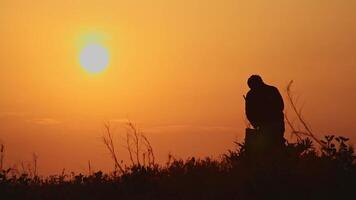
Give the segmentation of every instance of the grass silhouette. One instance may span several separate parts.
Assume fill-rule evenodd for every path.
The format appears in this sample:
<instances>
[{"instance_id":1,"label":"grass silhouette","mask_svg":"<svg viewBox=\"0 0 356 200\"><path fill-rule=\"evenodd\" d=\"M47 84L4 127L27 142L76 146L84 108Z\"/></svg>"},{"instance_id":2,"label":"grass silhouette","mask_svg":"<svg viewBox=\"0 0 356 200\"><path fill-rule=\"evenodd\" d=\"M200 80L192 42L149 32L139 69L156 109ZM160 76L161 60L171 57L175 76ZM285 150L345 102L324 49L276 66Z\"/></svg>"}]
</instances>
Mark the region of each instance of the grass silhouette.
<instances>
[{"instance_id":1,"label":"grass silhouette","mask_svg":"<svg viewBox=\"0 0 356 200\"><path fill-rule=\"evenodd\" d=\"M124 165L116 151L113 135L109 122L105 126L105 130L102 140L110 154L114 164L114 172L107 173L92 170L88 161L89 174L66 173L64 169L61 174L47 177L40 177L37 173L37 155L33 154L33 164L27 167L23 163L21 171L14 168L4 168L3 163L5 149L4 145L0 145L0 199L7 199L131 199L170 199L174 200L187 199L345 199L354 196L354 188L356 184L356 158L353 147L350 143L349 139L341 136L328 135L321 139L317 138L303 117L291 92L291 82L287 88L287 93L290 104L304 130L296 129L294 124L286 117L286 120L297 140L295 143L286 143L284 151L279 154L269 152L257 157L251 157L246 152L246 147L244 143L235 142L235 149L229 150L218 159L192 157L185 159L177 159L170 155L166 164L161 165L156 163L153 149L147 137L130 121L126 124L127 130L125 139L130 160L129 165Z\"/></svg>"},{"instance_id":2,"label":"grass silhouette","mask_svg":"<svg viewBox=\"0 0 356 200\"><path fill-rule=\"evenodd\" d=\"M353 149L348 143L347 138L331 136L326 136L321 142L326 144L317 150L314 146L312 140L308 138L287 145L283 156L276 159L271 154L257 160L252 160L246 155L243 143L236 143L236 149L229 151L220 158L215 160L210 158L198 159L193 157L183 160L173 158L164 165L141 165L137 163L125 167L122 171L118 169L108 174L98 171L87 175L81 174L64 174L41 178L37 175L28 173L16 174L11 173L11 169L2 170L0 174L0 193L2 199L110 199L114 198L121 199L259 199L263 198L284 199L339 199L353 194L353 190L356 183L356 176L355 157Z\"/></svg>"}]
</instances>

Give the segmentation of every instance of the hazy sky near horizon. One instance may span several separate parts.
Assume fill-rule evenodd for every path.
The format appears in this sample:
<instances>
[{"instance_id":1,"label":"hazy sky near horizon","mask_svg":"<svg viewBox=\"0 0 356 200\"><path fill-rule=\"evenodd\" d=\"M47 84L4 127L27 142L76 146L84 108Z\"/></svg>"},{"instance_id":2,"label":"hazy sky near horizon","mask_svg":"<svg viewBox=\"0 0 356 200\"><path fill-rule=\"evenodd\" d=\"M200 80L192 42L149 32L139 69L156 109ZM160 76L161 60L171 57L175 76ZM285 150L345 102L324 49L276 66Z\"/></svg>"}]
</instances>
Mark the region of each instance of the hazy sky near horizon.
<instances>
[{"instance_id":1,"label":"hazy sky near horizon","mask_svg":"<svg viewBox=\"0 0 356 200\"><path fill-rule=\"evenodd\" d=\"M91 161L94 169L112 169L112 163L100 139L104 121L112 121L113 126L119 127L122 120L128 118L137 123L150 139L159 159L164 162L169 152L178 157L220 155L233 146L233 139L242 140L244 135L244 101L242 97L248 90L246 80L252 74L260 74L268 84L277 86L283 94L289 80L294 80L294 91L304 105L305 117L319 136L332 133L351 137L355 142L356 96L356 1L350 0L333 1L329 0L245 0L157 0L153 1L89 0L63 0L59 1L37 0L1 0L0 8L0 141L6 145L6 165L10 166L30 159L33 152L39 155L39 173L57 173L63 169L85 171L87 160ZM109 50L110 58L108 68L100 74L90 74L79 65L79 53L87 38L94 38ZM119 135L117 139L120 154L125 160L127 156ZM125 134L117 130L118 135Z\"/></svg>"}]
</instances>

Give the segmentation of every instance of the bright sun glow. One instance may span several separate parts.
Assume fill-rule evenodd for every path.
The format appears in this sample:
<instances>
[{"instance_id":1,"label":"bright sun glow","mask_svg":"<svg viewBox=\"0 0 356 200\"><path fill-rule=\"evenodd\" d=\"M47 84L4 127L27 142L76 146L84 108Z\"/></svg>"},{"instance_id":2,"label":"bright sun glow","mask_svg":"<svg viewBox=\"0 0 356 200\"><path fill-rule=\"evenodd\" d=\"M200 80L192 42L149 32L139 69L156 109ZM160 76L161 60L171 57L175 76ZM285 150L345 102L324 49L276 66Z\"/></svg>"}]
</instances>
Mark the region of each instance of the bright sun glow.
<instances>
[{"instance_id":1,"label":"bright sun glow","mask_svg":"<svg viewBox=\"0 0 356 200\"><path fill-rule=\"evenodd\" d=\"M107 66L109 62L109 54L107 48L99 44L89 44L84 47L80 53L80 62L81 66L91 73L97 73L101 72L106 69Z\"/></svg>"}]
</instances>

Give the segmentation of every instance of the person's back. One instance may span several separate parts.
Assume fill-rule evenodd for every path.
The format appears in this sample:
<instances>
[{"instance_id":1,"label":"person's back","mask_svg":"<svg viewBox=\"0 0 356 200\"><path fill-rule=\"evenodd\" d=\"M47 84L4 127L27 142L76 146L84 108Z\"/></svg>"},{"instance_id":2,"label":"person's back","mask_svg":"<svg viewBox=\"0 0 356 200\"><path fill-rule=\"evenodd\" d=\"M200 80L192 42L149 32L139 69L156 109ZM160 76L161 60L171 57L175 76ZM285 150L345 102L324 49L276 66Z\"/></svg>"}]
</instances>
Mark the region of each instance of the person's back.
<instances>
[{"instance_id":1,"label":"person's back","mask_svg":"<svg viewBox=\"0 0 356 200\"><path fill-rule=\"evenodd\" d=\"M284 115L283 113L284 105L282 97L276 87L265 84L260 76L254 75L249 78L248 83L250 90L246 96L246 105L245 107L246 111L246 115L252 126L256 129L260 131L263 135L272 145L277 146L282 145L284 141L283 135L284 133Z\"/></svg>"}]
</instances>

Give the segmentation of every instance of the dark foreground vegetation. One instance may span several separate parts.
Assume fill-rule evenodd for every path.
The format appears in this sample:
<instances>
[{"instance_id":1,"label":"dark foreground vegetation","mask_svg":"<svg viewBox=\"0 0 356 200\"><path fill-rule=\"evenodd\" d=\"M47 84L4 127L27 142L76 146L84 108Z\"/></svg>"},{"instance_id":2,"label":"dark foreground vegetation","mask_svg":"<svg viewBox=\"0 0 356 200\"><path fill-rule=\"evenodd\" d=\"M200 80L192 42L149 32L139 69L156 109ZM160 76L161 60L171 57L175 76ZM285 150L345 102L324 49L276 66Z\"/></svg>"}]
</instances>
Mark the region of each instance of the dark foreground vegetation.
<instances>
[{"instance_id":1,"label":"dark foreground vegetation","mask_svg":"<svg viewBox=\"0 0 356 200\"><path fill-rule=\"evenodd\" d=\"M248 146L242 143L236 143L236 148L223 155L218 159L206 158L202 159L190 158L183 160L175 159L170 155L165 165L156 164L152 146L146 136L131 122L127 122L126 146L130 159L129 166L123 164L119 159L109 122L105 127L105 132L102 139L113 161L115 169L112 173L107 174L100 171L92 172L89 161L89 174L66 174L63 170L62 174L43 178L37 175L37 154L33 156L33 166L26 171L24 165L21 172L13 168L3 169L4 145L0 148L0 199L48 199L52 200L73 199L128 199L132 200L141 199L165 200L204 199L323 199L356 199L356 159L353 148L347 138L330 135L321 140L313 133L311 127L306 123L291 91L292 81L287 88L287 98L299 124L297 126L285 114L285 121L297 139L296 143L286 143L284 148L276 151L267 151L256 148L260 145Z\"/></svg>"},{"instance_id":2,"label":"dark foreground vegetation","mask_svg":"<svg viewBox=\"0 0 356 200\"><path fill-rule=\"evenodd\" d=\"M89 175L77 174L68 175L64 174L42 178L35 175L25 174L17 175L11 173L11 169L1 171L0 176L0 199L7 199L332 199L355 198L356 174L355 158L353 149L348 143L347 139L342 137L327 136L322 142L321 148L316 149L308 138L300 140L296 143L287 145L283 154L279 155L266 155L254 158L248 157L243 144L237 144L236 150L230 151L217 160L207 158L203 159L190 158L186 160L169 159L166 165L162 166L155 164L138 164L107 174L100 171L94 172Z\"/></svg>"}]
</instances>

